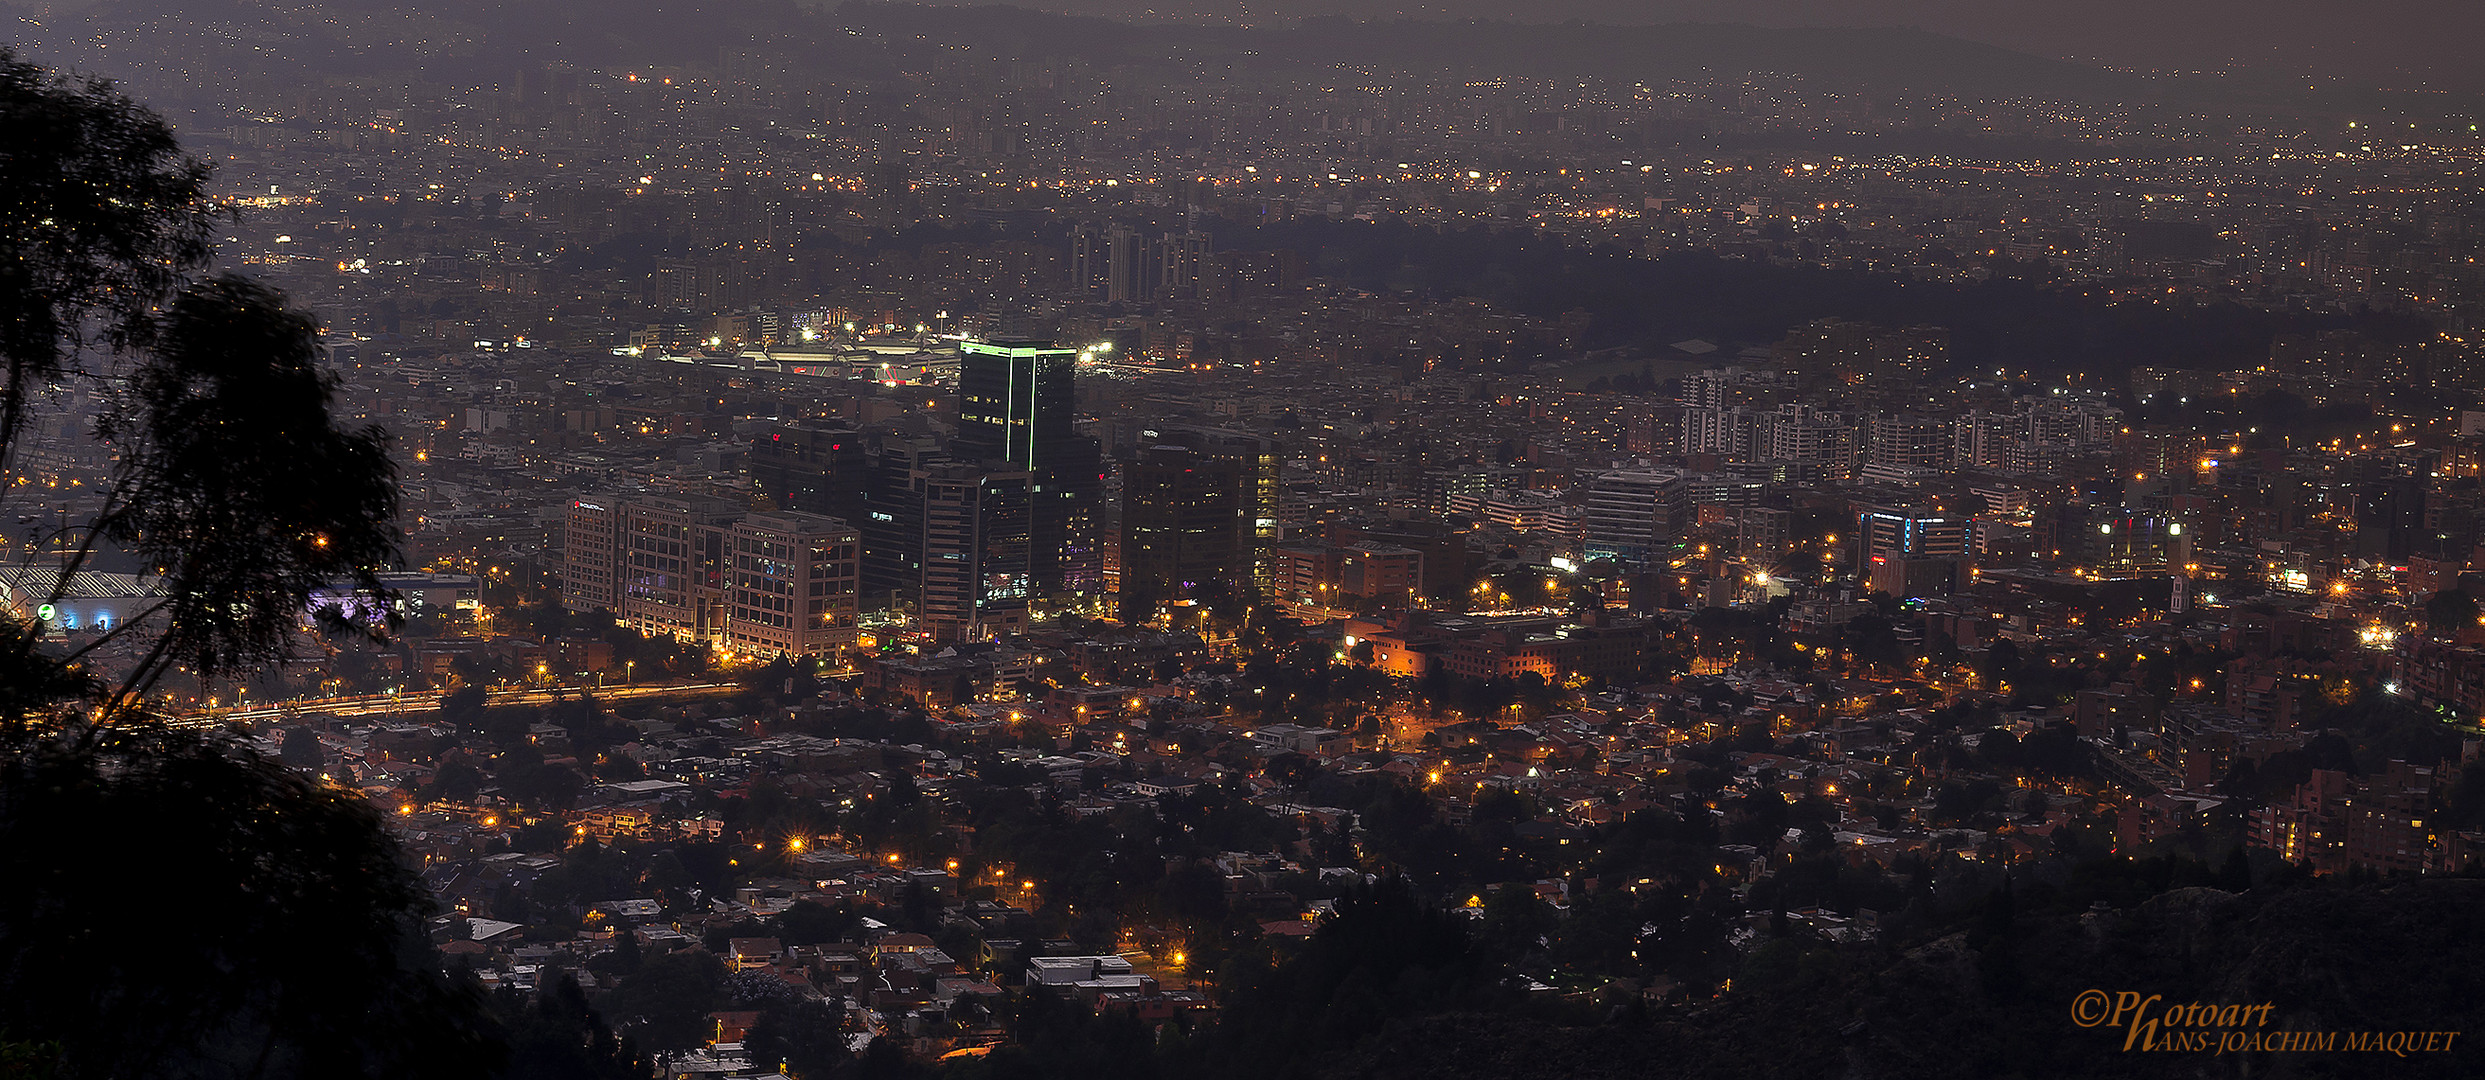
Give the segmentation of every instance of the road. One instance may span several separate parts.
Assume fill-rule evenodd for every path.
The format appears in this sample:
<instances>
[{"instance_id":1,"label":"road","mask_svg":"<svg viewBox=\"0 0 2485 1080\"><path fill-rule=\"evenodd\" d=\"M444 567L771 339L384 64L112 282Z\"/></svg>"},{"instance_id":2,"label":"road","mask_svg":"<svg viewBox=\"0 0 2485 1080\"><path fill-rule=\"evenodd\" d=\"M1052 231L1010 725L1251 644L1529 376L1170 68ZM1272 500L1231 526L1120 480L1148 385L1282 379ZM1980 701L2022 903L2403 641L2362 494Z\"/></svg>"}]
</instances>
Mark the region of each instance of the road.
<instances>
[{"instance_id":1,"label":"road","mask_svg":"<svg viewBox=\"0 0 2485 1080\"><path fill-rule=\"evenodd\" d=\"M193 717L210 716L223 720L254 722L289 719L305 713L317 712L342 717L385 715L413 715L438 711L442 691L425 690L391 695L385 694L286 701L268 706L244 707L186 714ZM643 698L727 696L744 691L739 682L596 685L589 684L492 690L486 692L486 705L544 704L588 693L605 702Z\"/></svg>"}]
</instances>

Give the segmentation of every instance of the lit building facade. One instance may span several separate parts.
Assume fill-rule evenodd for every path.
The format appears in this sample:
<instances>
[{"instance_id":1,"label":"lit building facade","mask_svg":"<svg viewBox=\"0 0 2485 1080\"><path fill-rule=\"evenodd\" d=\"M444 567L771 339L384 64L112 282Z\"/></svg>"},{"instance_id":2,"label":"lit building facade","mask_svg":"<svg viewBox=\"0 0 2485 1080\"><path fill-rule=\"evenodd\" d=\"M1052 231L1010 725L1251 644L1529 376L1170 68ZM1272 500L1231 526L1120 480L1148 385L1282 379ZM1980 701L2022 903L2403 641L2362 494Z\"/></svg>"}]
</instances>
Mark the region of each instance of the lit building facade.
<instances>
[{"instance_id":1,"label":"lit building facade","mask_svg":"<svg viewBox=\"0 0 2485 1080\"><path fill-rule=\"evenodd\" d=\"M1660 469L1624 469L1600 474L1589 485L1582 554L1589 560L1610 558L1628 566L1643 567L1661 559L1679 544L1683 533L1686 501L1684 476L1678 471Z\"/></svg>"},{"instance_id":2,"label":"lit building facade","mask_svg":"<svg viewBox=\"0 0 2485 1080\"><path fill-rule=\"evenodd\" d=\"M734 652L767 657L788 656L842 658L856 640L861 546L859 532L840 519L799 512L749 515L733 523L726 535L730 564L724 641Z\"/></svg>"},{"instance_id":3,"label":"lit building facade","mask_svg":"<svg viewBox=\"0 0 2485 1080\"><path fill-rule=\"evenodd\" d=\"M921 544L920 617L936 641L977 641L1025 629L1033 590L1029 539L1032 475L1023 469L996 470L964 463L947 463L918 469L912 481L920 500Z\"/></svg>"}]
</instances>

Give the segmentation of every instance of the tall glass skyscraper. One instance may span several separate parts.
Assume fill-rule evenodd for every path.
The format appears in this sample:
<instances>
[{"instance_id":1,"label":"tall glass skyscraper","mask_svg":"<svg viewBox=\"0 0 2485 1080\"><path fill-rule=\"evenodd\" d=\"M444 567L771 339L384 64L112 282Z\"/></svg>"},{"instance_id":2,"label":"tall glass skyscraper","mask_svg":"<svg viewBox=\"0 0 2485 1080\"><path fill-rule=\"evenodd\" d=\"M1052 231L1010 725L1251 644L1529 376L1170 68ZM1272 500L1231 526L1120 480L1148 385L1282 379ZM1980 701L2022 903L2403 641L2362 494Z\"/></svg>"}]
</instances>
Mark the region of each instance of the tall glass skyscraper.
<instances>
[{"instance_id":1,"label":"tall glass skyscraper","mask_svg":"<svg viewBox=\"0 0 2485 1080\"><path fill-rule=\"evenodd\" d=\"M961 341L958 435L951 451L957 459L1023 469L1031 474L1030 568L1037 591L1048 593L1089 592L1099 587L1101 560L1097 540L1102 471L1100 444L1076 433L1075 371L1079 352L1045 340Z\"/></svg>"},{"instance_id":2,"label":"tall glass skyscraper","mask_svg":"<svg viewBox=\"0 0 2485 1080\"><path fill-rule=\"evenodd\" d=\"M1033 470L1049 465L1052 458L1068 450L1068 442L1075 437L1076 401L1074 379L1077 351L1044 340L975 341L961 341L959 430L954 451L961 459L998 461Z\"/></svg>"}]
</instances>

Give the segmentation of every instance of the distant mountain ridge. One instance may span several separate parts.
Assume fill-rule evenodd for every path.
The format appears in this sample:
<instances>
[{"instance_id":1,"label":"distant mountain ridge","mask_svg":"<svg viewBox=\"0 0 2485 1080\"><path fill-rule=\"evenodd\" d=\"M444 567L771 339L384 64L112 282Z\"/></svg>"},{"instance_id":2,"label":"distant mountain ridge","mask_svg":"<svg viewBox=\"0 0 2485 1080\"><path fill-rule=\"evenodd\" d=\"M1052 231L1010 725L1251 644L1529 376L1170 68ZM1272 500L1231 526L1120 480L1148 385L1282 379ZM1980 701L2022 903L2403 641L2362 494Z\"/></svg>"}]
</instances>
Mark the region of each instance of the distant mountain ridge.
<instances>
[{"instance_id":1,"label":"distant mountain ridge","mask_svg":"<svg viewBox=\"0 0 2485 1080\"><path fill-rule=\"evenodd\" d=\"M1620 26L1731 22L1769 28L1908 27L2033 55L2142 69L2221 70L2241 81L2345 81L2360 89L2425 87L2473 91L2485 87L2485 70L2474 63L2472 43L2485 35L2485 7L2470 0L2095 0L1527 0L1187 0L1026 0L1046 10L1149 21L1217 20L1276 25L1307 18L1341 17L1387 21L1485 19L1535 23L1585 22Z\"/></svg>"},{"instance_id":2,"label":"distant mountain ridge","mask_svg":"<svg viewBox=\"0 0 2485 1080\"><path fill-rule=\"evenodd\" d=\"M563 61L593 66L714 64L724 54L763 57L789 66L886 76L943 45L971 45L1004 56L1084 59L1102 68L1124 63L1219 62L1252 69L1344 68L1469 78L1733 79L1752 72L1795 77L1824 86L2010 96L2128 99L2149 94L2148 84L2134 77L1911 29L1770 29L1719 22L1648 26L1316 18L1285 26L1136 23L1002 6L954 7L869 2L810 9L788 0L552 0L536 3L466 0L417 5L406 0L337 0L307 8L244 0L105 0L88 8L16 20L19 41L79 41L110 30L209 26L231 31L231 63L363 75L428 70L436 76L486 76L515 64ZM121 49L181 51L139 35ZM286 45L274 54L254 48L273 37Z\"/></svg>"},{"instance_id":3,"label":"distant mountain ridge","mask_svg":"<svg viewBox=\"0 0 2485 1080\"><path fill-rule=\"evenodd\" d=\"M1040 55L1131 56L1180 47L1196 56L1255 56L1266 62L1462 74L1483 77L1658 79L1765 72L1795 75L1836 85L1955 90L1965 92L2081 95L2141 93L2143 85L2128 76L1910 29L1771 29L1728 23L1687 23L1643 26L1323 17L1279 27L1116 22L998 6L951 8L906 4L848 3L827 16L845 26L896 37L944 35Z\"/></svg>"}]
</instances>

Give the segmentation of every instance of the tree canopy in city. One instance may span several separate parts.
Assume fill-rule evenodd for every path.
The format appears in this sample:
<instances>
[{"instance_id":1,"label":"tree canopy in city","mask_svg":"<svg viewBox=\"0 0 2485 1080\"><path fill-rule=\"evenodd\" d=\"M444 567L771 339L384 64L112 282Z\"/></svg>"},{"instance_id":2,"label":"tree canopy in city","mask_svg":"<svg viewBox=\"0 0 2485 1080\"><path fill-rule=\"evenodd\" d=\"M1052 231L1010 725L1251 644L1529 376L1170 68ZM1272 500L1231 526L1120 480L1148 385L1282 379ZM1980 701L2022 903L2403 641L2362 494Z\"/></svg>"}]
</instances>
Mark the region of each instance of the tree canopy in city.
<instances>
[{"instance_id":1,"label":"tree canopy in city","mask_svg":"<svg viewBox=\"0 0 2485 1080\"><path fill-rule=\"evenodd\" d=\"M25 514L44 487L17 483L24 458L48 439L102 438L116 463L101 490L40 509L63 522L51 541L60 563L13 577L14 604L0 611L0 881L0 1052L12 1071L62 1076L413 1077L468 1074L491 1067L498 1042L475 994L442 976L424 930L429 897L362 794L288 767L230 734L176 724L147 693L166 672L182 668L203 679L245 676L293 653L303 613L319 592L384 599L378 573L399 562L395 482L381 432L341 428L330 406L338 382L321 368L317 323L274 291L234 275L210 275L212 225L228 212L207 194L208 165L184 153L164 120L100 81L63 77L0 51L0 471L0 497ZM159 584L149 609L71 635L45 623L75 578L109 544ZM103 413L92 433L62 435L35 422L69 390L91 394ZM385 632L385 603L345 606L359 632Z\"/></svg>"}]
</instances>

